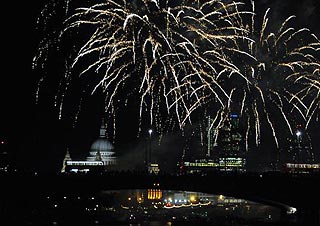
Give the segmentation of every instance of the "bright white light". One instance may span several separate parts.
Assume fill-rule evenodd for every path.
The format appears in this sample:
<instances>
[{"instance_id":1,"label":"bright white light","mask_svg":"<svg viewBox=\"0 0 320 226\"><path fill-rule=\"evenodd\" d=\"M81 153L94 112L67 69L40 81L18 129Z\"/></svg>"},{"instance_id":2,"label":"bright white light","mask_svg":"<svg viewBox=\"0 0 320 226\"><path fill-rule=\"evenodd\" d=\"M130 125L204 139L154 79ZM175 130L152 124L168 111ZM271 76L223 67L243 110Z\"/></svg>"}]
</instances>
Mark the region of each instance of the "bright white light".
<instances>
[{"instance_id":1,"label":"bright white light","mask_svg":"<svg viewBox=\"0 0 320 226\"><path fill-rule=\"evenodd\" d=\"M153 131L154 130L150 129L148 131L150 136L151 135Z\"/></svg>"},{"instance_id":2,"label":"bright white light","mask_svg":"<svg viewBox=\"0 0 320 226\"><path fill-rule=\"evenodd\" d=\"M296 134L298 137L302 135L301 131L297 131Z\"/></svg>"},{"instance_id":3,"label":"bright white light","mask_svg":"<svg viewBox=\"0 0 320 226\"><path fill-rule=\"evenodd\" d=\"M297 210L297 209L293 207L289 207L288 211L287 209L287 214L294 214Z\"/></svg>"}]
</instances>

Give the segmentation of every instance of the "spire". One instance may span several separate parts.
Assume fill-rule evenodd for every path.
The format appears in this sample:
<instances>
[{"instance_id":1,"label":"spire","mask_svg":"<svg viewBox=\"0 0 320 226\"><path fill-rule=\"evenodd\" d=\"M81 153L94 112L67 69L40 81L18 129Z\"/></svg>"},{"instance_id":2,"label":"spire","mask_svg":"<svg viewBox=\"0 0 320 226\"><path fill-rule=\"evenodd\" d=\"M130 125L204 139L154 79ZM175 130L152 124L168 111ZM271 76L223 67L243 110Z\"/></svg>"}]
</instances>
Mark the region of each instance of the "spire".
<instances>
[{"instance_id":1,"label":"spire","mask_svg":"<svg viewBox=\"0 0 320 226\"><path fill-rule=\"evenodd\" d=\"M72 160L69 152L69 149L67 149L63 162L63 167L62 165L61 173L65 173L66 167L66 162L70 160Z\"/></svg>"},{"instance_id":2,"label":"spire","mask_svg":"<svg viewBox=\"0 0 320 226\"><path fill-rule=\"evenodd\" d=\"M106 128L104 120L104 118L102 118L102 121L100 129L100 138L106 138Z\"/></svg>"}]
</instances>

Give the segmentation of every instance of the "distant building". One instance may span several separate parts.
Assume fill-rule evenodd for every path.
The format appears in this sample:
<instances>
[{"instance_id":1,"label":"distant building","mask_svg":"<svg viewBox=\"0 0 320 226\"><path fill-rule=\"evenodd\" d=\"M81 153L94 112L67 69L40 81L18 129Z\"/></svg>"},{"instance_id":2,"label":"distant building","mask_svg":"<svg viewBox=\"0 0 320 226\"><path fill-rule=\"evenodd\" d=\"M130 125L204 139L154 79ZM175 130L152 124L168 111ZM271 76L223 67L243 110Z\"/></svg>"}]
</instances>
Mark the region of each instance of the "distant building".
<instances>
[{"instance_id":1,"label":"distant building","mask_svg":"<svg viewBox=\"0 0 320 226\"><path fill-rule=\"evenodd\" d=\"M76 160L72 159L68 150L63 161L63 165L61 171L63 173L69 172L80 173L85 172L83 173L92 172L101 172L114 169L117 163L117 158L115 154L113 145L106 139L106 128L103 120L102 121L99 138L95 140L92 144L88 155L85 160Z\"/></svg>"},{"instance_id":2,"label":"distant building","mask_svg":"<svg viewBox=\"0 0 320 226\"><path fill-rule=\"evenodd\" d=\"M150 200L161 200L162 198L163 193L161 189L155 188L151 188L153 189L147 189L147 199Z\"/></svg>"},{"instance_id":3,"label":"distant building","mask_svg":"<svg viewBox=\"0 0 320 226\"><path fill-rule=\"evenodd\" d=\"M104 166L109 167L115 166L117 163L117 159L115 156L114 147L106 138L106 128L104 122L102 121L99 138L95 140L92 144L90 150L88 158L87 156L87 161L97 161L95 160L103 161Z\"/></svg>"},{"instance_id":4,"label":"distant building","mask_svg":"<svg viewBox=\"0 0 320 226\"><path fill-rule=\"evenodd\" d=\"M312 147L310 140L308 138L307 134L304 130L301 125L298 125L296 129L295 135L293 137L290 141L290 144L288 152L289 155L288 162L293 163L313 163L315 159L313 154Z\"/></svg>"},{"instance_id":5,"label":"distant building","mask_svg":"<svg viewBox=\"0 0 320 226\"><path fill-rule=\"evenodd\" d=\"M243 138L240 132L239 127L239 118L238 114L231 113L227 119L223 127L220 129L218 137L216 157L218 161L220 171L239 171L241 172L246 171L246 162L245 153L243 145Z\"/></svg>"},{"instance_id":6,"label":"distant building","mask_svg":"<svg viewBox=\"0 0 320 226\"><path fill-rule=\"evenodd\" d=\"M200 173L201 174L209 172L217 171L232 172L242 172L246 171L246 160L244 148L243 143L243 139L239 127L239 116L234 113L228 115L225 122L222 128L220 128L218 135L216 140L215 136L216 128L211 128L212 121L208 116L207 125L207 142L205 146L206 150L206 156L202 158L197 159L190 161L184 160L180 162L178 166L180 174Z\"/></svg>"},{"instance_id":7,"label":"distant building","mask_svg":"<svg viewBox=\"0 0 320 226\"><path fill-rule=\"evenodd\" d=\"M179 173L182 174L206 174L210 172L215 172L219 170L219 166L218 162L211 159L197 159L193 161L184 161L180 163L179 168Z\"/></svg>"},{"instance_id":8,"label":"distant building","mask_svg":"<svg viewBox=\"0 0 320 226\"><path fill-rule=\"evenodd\" d=\"M63 165L61 171L61 173L79 173L98 172L103 172L104 170L104 162L99 159L102 159L97 156L98 157L94 160L89 161L87 160L75 160L71 159L69 151L67 150L65 157L63 161Z\"/></svg>"},{"instance_id":9,"label":"distant building","mask_svg":"<svg viewBox=\"0 0 320 226\"><path fill-rule=\"evenodd\" d=\"M313 173L320 173L320 163L312 163L314 164L309 163L305 164L301 163L285 163L283 166L282 170L285 172L290 173L302 173L306 174Z\"/></svg>"},{"instance_id":10,"label":"distant building","mask_svg":"<svg viewBox=\"0 0 320 226\"><path fill-rule=\"evenodd\" d=\"M148 174L153 174L158 175L160 171L160 169L158 163L149 163L148 168Z\"/></svg>"},{"instance_id":11,"label":"distant building","mask_svg":"<svg viewBox=\"0 0 320 226\"><path fill-rule=\"evenodd\" d=\"M149 136L147 142L146 150L145 155L145 169L148 174L159 174L160 170L159 165L153 155L152 150L152 135L153 131L154 130L150 129L148 131Z\"/></svg>"},{"instance_id":12,"label":"distant building","mask_svg":"<svg viewBox=\"0 0 320 226\"><path fill-rule=\"evenodd\" d=\"M308 139L308 134L303 128L301 124L297 124L295 133L289 141L289 146L285 157L281 161L282 165L280 170L290 173L311 173L320 172L320 163L316 163L310 139Z\"/></svg>"}]
</instances>

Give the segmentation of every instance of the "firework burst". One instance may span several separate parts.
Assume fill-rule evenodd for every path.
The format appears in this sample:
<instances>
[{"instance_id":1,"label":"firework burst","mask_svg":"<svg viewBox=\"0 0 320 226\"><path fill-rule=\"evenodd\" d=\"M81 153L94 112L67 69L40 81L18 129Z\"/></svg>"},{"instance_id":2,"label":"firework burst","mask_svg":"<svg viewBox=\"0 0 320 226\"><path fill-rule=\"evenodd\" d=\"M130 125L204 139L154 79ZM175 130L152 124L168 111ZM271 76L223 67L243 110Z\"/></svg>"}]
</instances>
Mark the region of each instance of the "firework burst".
<instances>
[{"instance_id":1,"label":"firework burst","mask_svg":"<svg viewBox=\"0 0 320 226\"><path fill-rule=\"evenodd\" d=\"M216 108L224 108L230 97L218 81L219 72L224 68L230 68L232 64L228 62L223 49L238 39L248 39L245 35L246 30L238 26L241 14L248 13L237 10L239 6L244 4L240 2L224 3L224 1L207 1L202 2L161 0L157 1L138 0L134 1L117 1L107 0L103 2L84 7L77 7L67 17L61 32L57 38L60 46L73 44L71 54L66 57L65 65L66 71L63 75L59 88L60 97L60 118L62 114L63 99L72 80L72 76L79 76L87 81L84 88L92 94L99 91L105 94L105 114L114 118L117 110L125 105L135 96L139 96L140 131L141 129L141 120L147 116L149 126L155 126L160 134L176 125L180 128L184 127L187 122L191 123L192 114L209 103L217 106ZM44 62L41 58L48 58L46 52L48 44L47 38L43 40L39 53L35 58L34 65ZM73 38L80 38L76 43L72 42ZM68 1L68 13L72 4Z\"/></svg>"},{"instance_id":2,"label":"firework burst","mask_svg":"<svg viewBox=\"0 0 320 226\"><path fill-rule=\"evenodd\" d=\"M212 123L212 128L218 131L224 123L226 113L234 111L239 113L242 121L245 125L246 148L249 149L249 140L255 140L255 145L259 146L261 142L261 134L262 128L269 127L277 147L279 148L279 140L277 132L285 136L283 132L284 127L292 135L295 133L294 126L300 123L304 123L306 130L312 119L316 118L319 111L319 71L320 67L319 58L319 48L320 44L319 39L306 28L297 29L289 25L296 16L290 16L277 28L272 28L268 17L270 9L267 9L260 22L257 16L254 12L254 2L251 0L252 8L252 13L250 18L244 18L248 15L245 15L238 25L242 28L247 30L248 39L238 40L234 46L228 46L225 50L228 61L233 63L230 68L220 72L220 83L227 84L222 86L231 98L226 108L219 111ZM250 139L251 135L256 139Z\"/></svg>"},{"instance_id":3,"label":"firework burst","mask_svg":"<svg viewBox=\"0 0 320 226\"><path fill-rule=\"evenodd\" d=\"M183 129L187 123L199 122L197 117L204 118L209 115L211 119L210 129L216 140L231 111L238 112L245 129L245 136L247 151L251 144L248 140L254 140L256 146L260 146L262 130L269 127L277 147L279 147L278 128L285 128L289 135L293 133L295 123L302 122L307 129L313 119L319 120L320 92L319 39L306 28L298 29L290 26L295 16L288 17L278 28L271 27L268 16L270 9L260 18L255 14L254 1L248 10L245 3L219 0L201 1L137 0L133 1L117 0L106 0L95 4L81 5L77 2L66 0L62 6L54 1L46 6L41 13L45 25L44 39L40 41L39 51L34 59L34 68L44 69L50 57L59 57L64 70L58 71L58 91L55 97L55 104L59 109L59 117L62 117L65 97L70 91L75 81L81 84L82 93L102 93L104 97L105 114L109 120L107 124L115 133L117 112L132 103L137 107L140 120L138 135L144 127L155 127L158 134L163 134L173 128ZM61 27L57 26L56 19L60 14L64 15ZM44 75L39 81L37 96L45 79ZM76 123L79 111L73 117Z\"/></svg>"}]
</instances>

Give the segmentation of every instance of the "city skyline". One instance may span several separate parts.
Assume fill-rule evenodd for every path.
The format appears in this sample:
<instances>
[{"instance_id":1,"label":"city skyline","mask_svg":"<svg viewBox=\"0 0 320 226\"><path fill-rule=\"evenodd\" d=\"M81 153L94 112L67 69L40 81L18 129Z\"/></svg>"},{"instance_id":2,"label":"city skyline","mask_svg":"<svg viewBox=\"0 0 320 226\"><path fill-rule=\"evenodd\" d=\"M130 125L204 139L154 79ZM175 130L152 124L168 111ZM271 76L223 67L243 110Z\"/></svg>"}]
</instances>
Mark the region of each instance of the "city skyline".
<instances>
[{"instance_id":1,"label":"city skyline","mask_svg":"<svg viewBox=\"0 0 320 226\"><path fill-rule=\"evenodd\" d=\"M83 104L76 123L73 119L72 111L68 112L59 120L59 109L52 104L54 102L53 98L56 91L54 87L49 85L42 93L39 97L38 105L35 104L36 96L37 79L40 75L31 70L32 58L36 52L37 46L39 39L35 26L36 18L41 10L41 6L34 6L32 14L32 18L27 20L20 25L24 26L26 22L31 27L29 36L29 39L23 39L23 34L18 33L15 27L10 28L14 35L13 41L18 42L18 48L14 47L14 53L8 53L8 65L12 68L10 72L16 73L18 77L16 82L16 76L9 78L9 84L12 84L10 91L2 93L2 97L5 97L4 103L6 107L2 125L4 126L1 135L4 142L8 144L14 152L15 159L25 167L33 167L28 165L28 161L36 168L44 168L50 161L50 167L56 169L63 157L66 151L66 147L70 147L74 155L86 155L89 150L90 145L97 137L102 116L105 117L104 112L103 96L95 94L83 100ZM131 157L135 156L134 151L144 152L145 144L145 140L148 139L148 130L152 126L145 125L142 129L138 140L136 136L137 132L139 112L134 108L130 107L119 111L121 116L116 119L120 129L117 130L117 138L114 144L123 155L127 150L132 152L128 155ZM280 16L277 12L284 12L291 7L292 13L296 12L297 16L298 24L309 27L319 38L319 29L317 29L316 23L307 20L316 21L316 1L309 1L310 5L306 5L306 10L299 9L295 6L289 5L285 8L279 8L285 3L274 3L270 10L276 14L271 14L273 18ZM181 146L183 143L179 130L177 130L163 136L162 143L157 149L165 155L174 153L178 157L182 154ZM12 59L16 59L15 54L20 51L24 52L21 55L23 61L21 67L17 66L17 60L12 61ZM157 140L161 134L153 132L153 146L157 147ZM316 138L320 128L315 125L312 129L311 135ZM50 75L48 80L43 80L44 84L57 81L50 81ZM319 141L315 139L314 144L319 147ZM73 99L70 98L69 102L71 110ZM319 148L314 148L319 154ZM281 15L282 19L286 18L285 15ZM264 5L268 5L267 0ZM18 39L16 35L21 35ZM12 97L9 101L8 96ZM28 44L24 45L26 40ZM112 141L112 132L110 138ZM157 128L153 128L155 132Z\"/></svg>"}]
</instances>

